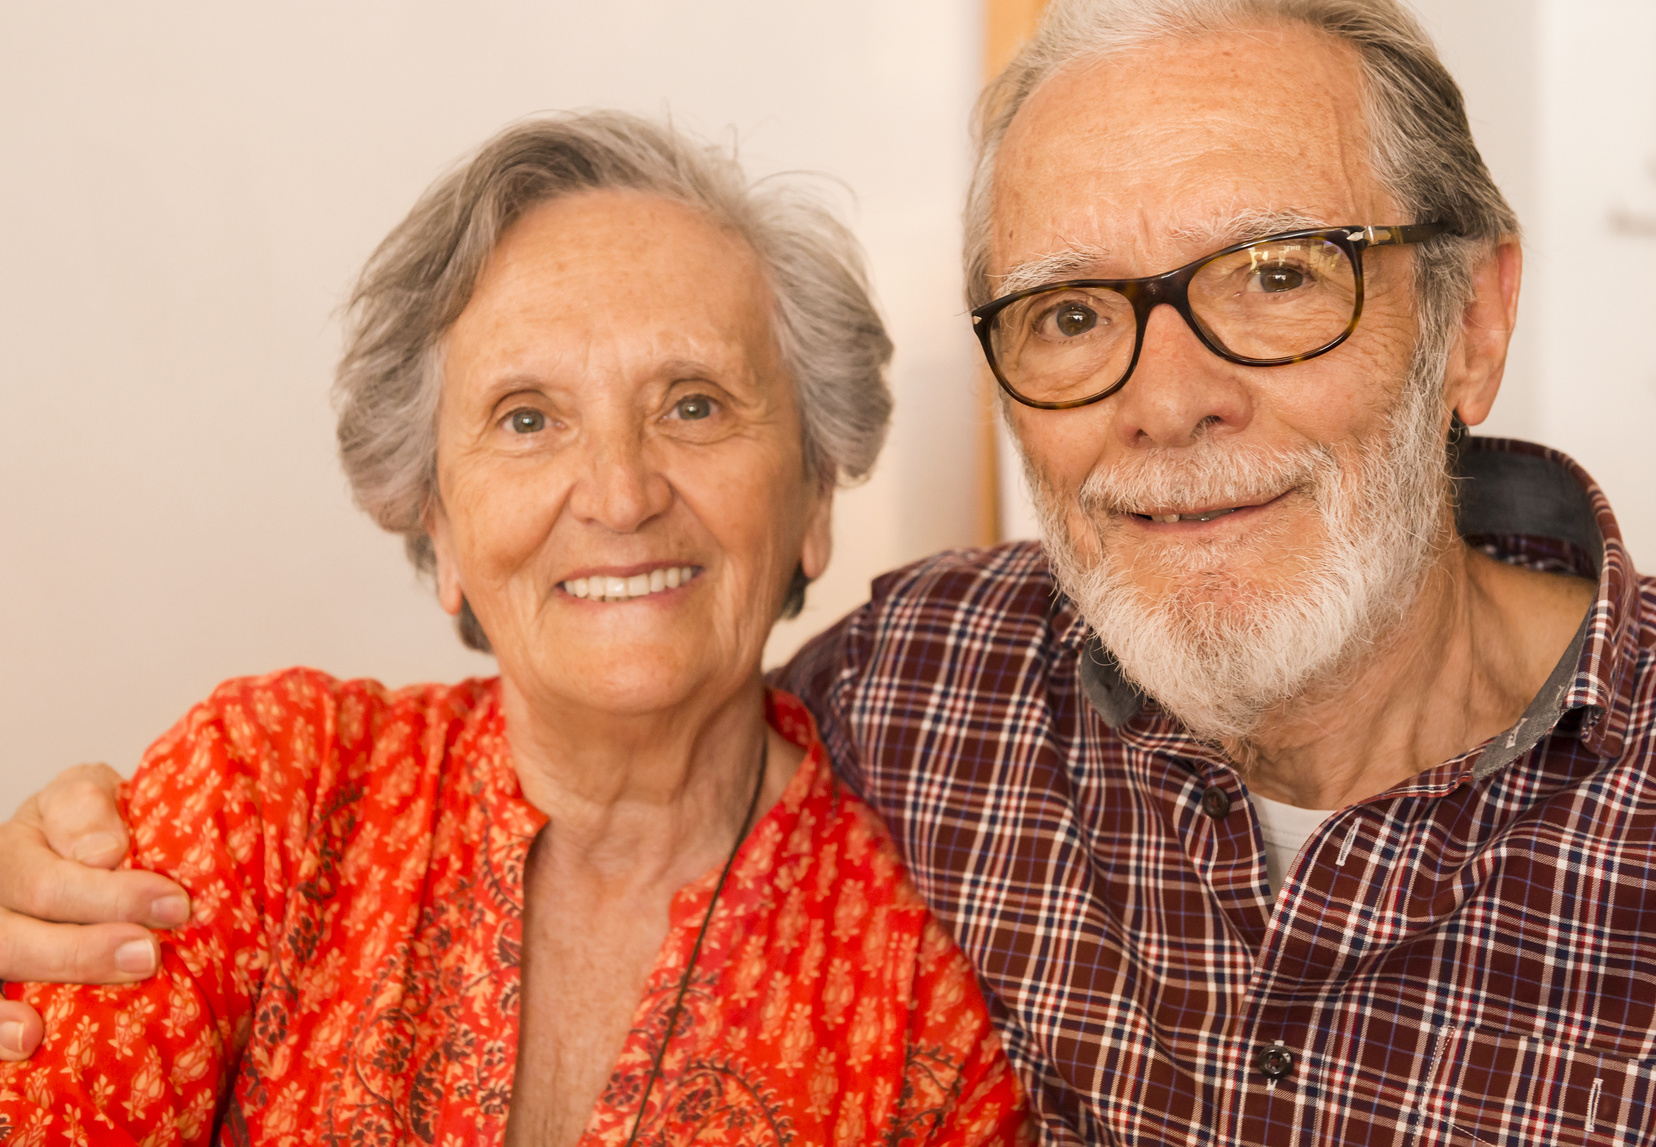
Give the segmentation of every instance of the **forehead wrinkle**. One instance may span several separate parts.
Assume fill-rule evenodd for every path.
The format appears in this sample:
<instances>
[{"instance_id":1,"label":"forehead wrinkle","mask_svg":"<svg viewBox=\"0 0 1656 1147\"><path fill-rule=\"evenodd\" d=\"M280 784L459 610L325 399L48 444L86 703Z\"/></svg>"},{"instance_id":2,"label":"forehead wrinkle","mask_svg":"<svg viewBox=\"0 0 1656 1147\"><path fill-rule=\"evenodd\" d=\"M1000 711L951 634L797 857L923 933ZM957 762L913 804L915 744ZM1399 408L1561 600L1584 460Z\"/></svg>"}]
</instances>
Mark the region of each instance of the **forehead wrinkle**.
<instances>
[{"instance_id":1,"label":"forehead wrinkle","mask_svg":"<svg viewBox=\"0 0 1656 1147\"><path fill-rule=\"evenodd\" d=\"M1157 38L1139 50L1104 59L1077 59L1046 78L1009 126L995 170L996 198L1015 198L1025 217L1009 219L997 210L1000 243L1039 238L1035 229L1045 222L1070 223L1018 185L1036 184L1045 198L1096 195L1105 183L1128 200L1141 195L1179 221L1181 192L1257 187L1266 193L1251 200L1274 208L1286 201L1270 191L1290 190L1289 206L1315 205L1322 217L1291 222L1323 222L1327 215L1369 214L1371 202L1360 57L1344 43L1291 21L1249 20L1185 37ZM1266 79L1293 81L1294 106L1288 111L1236 95L1238 90L1257 91L1257 76L1242 90L1236 81L1264 68ZM1029 254L1029 246L1005 250L1004 267ZM1128 101L1113 117L1097 109ZM1291 195L1296 181L1312 194ZM1246 232L1219 239L1257 238ZM1190 204L1199 211L1214 202ZM1340 208L1353 199L1363 206Z\"/></svg>"}]
</instances>

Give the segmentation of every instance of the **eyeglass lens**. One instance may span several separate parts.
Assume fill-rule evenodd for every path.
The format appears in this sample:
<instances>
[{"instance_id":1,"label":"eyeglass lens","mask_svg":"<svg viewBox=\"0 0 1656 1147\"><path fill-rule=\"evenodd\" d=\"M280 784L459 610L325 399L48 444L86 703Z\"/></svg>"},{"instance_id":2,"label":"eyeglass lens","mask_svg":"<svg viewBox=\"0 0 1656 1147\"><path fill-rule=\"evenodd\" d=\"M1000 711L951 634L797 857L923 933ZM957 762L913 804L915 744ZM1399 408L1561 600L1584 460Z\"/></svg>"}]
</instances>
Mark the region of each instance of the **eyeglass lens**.
<instances>
[{"instance_id":1,"label":"eyeglass lens","mask_svg":"<svg viewBox=\"0 0 1656 1147\"><path fill-rule=\"evenodd\" d=\"M1350 325L1357 307L1357 274L1345 250L1324 238L1264 240L1205 262L1192 276L1187 291L1190 311L1208 339L1239 360L1280 360L1310 354L1338 338ZM1022 396L1040 402L1067 402L1101 393L1122 379L1132 362L1138 324L1133 305L1125 293L1111 288L1069 286L1039 292L1009 304L995 316L990 334L994 359L1007 383Z\"/></svg>"}]
</instances>

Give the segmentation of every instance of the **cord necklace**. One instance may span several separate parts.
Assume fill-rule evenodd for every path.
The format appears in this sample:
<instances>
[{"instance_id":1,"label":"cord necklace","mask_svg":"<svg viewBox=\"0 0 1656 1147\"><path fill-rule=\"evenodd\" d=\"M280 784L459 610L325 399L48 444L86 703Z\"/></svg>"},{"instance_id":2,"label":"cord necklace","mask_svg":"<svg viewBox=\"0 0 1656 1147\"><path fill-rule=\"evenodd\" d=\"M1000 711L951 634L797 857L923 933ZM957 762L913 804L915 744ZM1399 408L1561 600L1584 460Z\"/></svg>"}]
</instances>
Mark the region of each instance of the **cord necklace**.
<instances>
[{"instance_id":1,"label":"cord necklace","mask_svg":"<svg viewBox=\"0 0 1656 1147\"><path fill-rule=\"evenodd\" d=\"M676 1028L699 954L714 914L721 893L740 848L751 826L759 801L767 771L768 753L768 727L764 732L756 781L746 814L717 881L695 940L684 972L680 979L673 1004L668 1014L667 1024L640 1099L632 1131L625 1147L634 1147L640 1135L649 1097L661 1073L667 1048Z\"/></svg>"}]
</instances>

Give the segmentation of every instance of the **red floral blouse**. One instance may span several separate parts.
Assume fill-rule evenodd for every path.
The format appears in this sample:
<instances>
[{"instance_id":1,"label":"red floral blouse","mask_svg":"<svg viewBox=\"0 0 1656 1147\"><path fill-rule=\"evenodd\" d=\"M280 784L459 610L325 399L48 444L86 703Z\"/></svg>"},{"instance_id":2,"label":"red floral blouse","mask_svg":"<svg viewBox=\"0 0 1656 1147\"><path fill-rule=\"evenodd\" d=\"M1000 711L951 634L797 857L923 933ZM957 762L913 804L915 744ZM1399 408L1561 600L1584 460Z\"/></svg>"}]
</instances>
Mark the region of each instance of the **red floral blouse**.
<instances>
[{"instance_id":1,"label":"red floral blouse","mask_svg":"<svg viewBox=\"0 0 1656 1147\"><path fill-rule=\"evenodd\" d=\"M471 1144L503 1141L516 1057L525 856L544 818L523 799L509 756L496 680L398 690L297 670L224 684L149 750L125 798L136 864L171 875L193 894L192 923L162 937L162 971L142 984L113 987L10 985L44 1014L47 1037L31 1062L0 1066L0 1138L10 1147L39 1143L118 1144L230 1143ZM770 724L809 753L790 785L741 846L694 970L685 1006L645 1113L639 1143L728 1145L905 1143L990 1144L1028 1142L1023 1103L966 960L920 901L882 824L831 772L807 711L793 696L770 694ZM677 893L666 939L623 1050L581 1142L583 1147L625 1143L717 872Z\"/></svg>"}]
</instances>

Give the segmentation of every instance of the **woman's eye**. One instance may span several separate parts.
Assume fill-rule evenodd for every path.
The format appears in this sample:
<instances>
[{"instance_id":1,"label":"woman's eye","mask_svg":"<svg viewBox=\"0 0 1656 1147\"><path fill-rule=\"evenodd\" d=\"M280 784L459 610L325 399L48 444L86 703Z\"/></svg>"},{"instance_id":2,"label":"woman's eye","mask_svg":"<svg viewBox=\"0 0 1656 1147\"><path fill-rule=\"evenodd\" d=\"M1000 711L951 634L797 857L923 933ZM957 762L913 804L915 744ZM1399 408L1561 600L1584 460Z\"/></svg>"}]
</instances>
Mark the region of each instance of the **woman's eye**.
<instances>
[{"instance_id":1,"label":"woman's eye","mask_svg":"<svg viewBox=\"0 0 1656 1147\"><path fill-rule=\"evenodd\" d=\"M547 420L543 412L532 409L523 409L512 412L508 417L509 426L516 434L533 434L545 429Z\"/></svg>"},{"instance_id":2,"label":"woman's eye","mask_svg":"<svg viewBox=\"0 0 1656 1147\"><path fill-rule=\"evenodd\" d=\"M1256 279L1259 289L1266 293L1281 293L1294 290L1305 284L1306 274L1291 267L1279 266L1262 268L1256 274Z\"/></svg>"},{"instance_id":3,"label":"woman's eye","mask_svg":"<svg viewBox=\"0 0 1656 1147\"><path fill-rule=\"evenodd\" d=\"M674 406L674 413L680 420L691 421L701 420L709 417L713 412L713 403L710 398L700 395L693 395L678 400Z\"/></svg>"}]
</instances>

